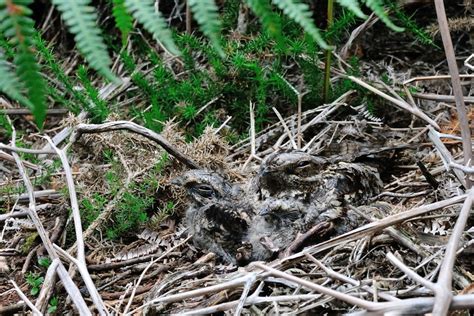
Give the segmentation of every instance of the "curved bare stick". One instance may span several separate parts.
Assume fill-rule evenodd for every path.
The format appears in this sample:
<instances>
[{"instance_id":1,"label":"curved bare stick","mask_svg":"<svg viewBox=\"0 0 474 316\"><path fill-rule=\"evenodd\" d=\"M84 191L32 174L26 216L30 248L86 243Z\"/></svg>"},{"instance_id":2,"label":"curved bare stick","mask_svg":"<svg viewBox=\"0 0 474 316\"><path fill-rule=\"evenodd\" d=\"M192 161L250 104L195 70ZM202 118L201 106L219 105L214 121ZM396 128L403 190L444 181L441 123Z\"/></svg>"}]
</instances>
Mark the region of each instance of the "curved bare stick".
<instances>
[{"instance_id":1,"label":"curved bare stick","mask_svg":"<svg viewBox=\"0 0 474 316\"><path fill-rule=\"evenodd\" d=\"M472 207L474 196L474 190L471 189L465 201L457 220L451 236L446 247L445 257L442 262L438 279L435 289L435 303L433 309L433 315L443 315L447 314L453 296L452 293L452 277L454 264L459 243L465 228Z\"/></svg>"},{"instance_id":2,"label":"curved bare stick","mask_svg":"<svg viewBox=\"0 0 474 316\"><path fill-rule=\"evenodd\" d=\"M379 303L370 302L341 292L337 291L303 279L297 277L287 273L280 271L258 262L252 264L263 270L268 272L277 277L285 279L323 294L328 295L335 298L350 304L358 306L365 309L371 310L375 308Z\"/></svg>"},{"instance_id":3,"label":"curved bare stick","mask_svg":"<svg viewBox=\"0 0 474 316\"><path fill-rule=\"evenodd\" d=\"M35 305L38 309L38 310L42 311L46 310L46 308L54 286L56 282L57 270L58 265L59 267L60 259L56 257L51 263L47 270L42 287Z\"/></svg>"},{"instance_id":4,"label":"curved bare stick","mask_svg":"<svg viewBox=\"0 0 474 316\"><path fill-rule=\"evenodd\" d=\"M14 287L18 295L26 304L32 311L33 316L41 316L43 315L37 308L28 298L22 291L18 286L14 280L10 280L10 281Z\"/></svg>"},{"instance_id":5,"label":"curved bare stick","mask_svg":"<svg viewBox=\"0 0 474 316\"><path fill-rule=\"evenodd\" d=\"M444 48L449 70L451 76L451 80L460 127L461 131L464 157L464 165L469 166L472 162L472 153L471 132L468 117L464 100L462 88L455 54L451 38L443 0L435 0L434 2L441 36ZM466 183L469 189L471 186L469 179L466 179Z\"/></svg>"},{"instance_id":6,"label":"curved bare stick","mask_svg":"<svg viewBox=\"0 0 474 316\"><path fill-rule=\"evenodd\" d=\"M36 202L33 187L24 167L23 163L17 153L13 151L12 154L16 162L18 169L26 188L29 200L29 206L28 210L30 218L33 222L48 254L53 260L59 257L57 253L56 253L45 229L41 222L39 217L36 212ZM57 272L60 277L67 292L78 309L78 312L82 315L92 315L87 306L79 290L73 281L62 263L61 262L57 268ZM13 133L12 140L12 147L15 147L15 133Z\"/></svg>"},{"instance_id":7,"label":"curved bare stick","mask_svg":"<svg viewBox=\"0 0 474 316\"><path fill-rule=\"evenodd\" d=\"M337 272L326 266L309 253L305 253L306 257L313 262L326 273L328 277L347 283L354 286L361 286L360 282L354 279ZM377 293L378 296L388 301L400 301L397 297L381 292L383 293ZM375 296L375 292L373 288L369 286L364 285L360 288Z\"/></svg>"},{"instance_id":8,"label":"curved bare stick","mask_svg":"<svg viewBox=\"0 0 474 316\"><path fill-rule=\"evenodd\" d=\"M137 308L124 315L134 315L141 310L147 306L160 302L161 303L169 303L178 301L211 293L232 288L246 284L250 280L254 280L256 273L250 273L248 274L234 279L227 282L206 287L182 293L159 297L149 301ZM261 274L257 276L263 277L265 275Z\"/></svg>"},{"instance_id":9,"label":"curved bare stick","mask_svg":"<svg viewBox=\"0 0 474 316\"><path fill-rule=\"evenodd\" d=\"M100 315L109 315L104 303L94 284L94 283L88 271L85 256L83 233L80 213L78 203L72 172L66 155L64 151L59 149L47 135L45 138L56 153L60 159L65 173L73 219L77 246L77 259L75 263L89 292L90 296L96 307Z\"/></svg>"},{"instance_id":10,"label":"curved bare stick","mask_svg":"<svg viewBox=\"0 0 474 316\"><path fill-rule=\"evenodd\" d=\"M438 130L440 129L439 125L435 121L430 118L423 112L417 108L412 107L411 105L404 101L401 101L391 96L390 96L383 92L370 85L358 78L351 76L345 76L345 77L367 89L391 102L400 108L405 110L409 112L423 120Z\"/></svg>"},{"instance_id":11,"label":"curved bare stick","mask_svg":"<svg viewBox=\"0 0 474 316\"><path fill-rule=\"evenodd\" d=\"M132 122L128 121L114 121L101 124L79 124L76 128L76 133L73 137L73 139L79 138L81 134L97 133L109 131L122 130L128 130L134 132L143 136L157 143L178 160L187 166L193 169L199 169L200 167L197 163L180 152L163 137L159 134L149 129Z\"/></svg>"},{"instance_id":12,"label":"curved bare stick","mask_svg":"<svg viewBox=\"0 0 474 316\"><path fill-rule=\"evenodd\" d=\"M147 272L151 267L153 264L164 258L170 253L184 244L187 243L192 236L188 236L186 239L174 246L169 249L157 258L152 260L142 272L139 278L134 287L129 299L129 301L125 308L123 312L123 314L127 314L127 313L133 302L134 296L135 298L136 291L140 284L143 278Z\"/></svg>"},{"instance_id":13,"label":"curved bare stick","mask_svg":"<svg viewBox=\"0 0 474 316\"><path fill-rule=\"evenodd\" d=\"M416 282L429 289L433 291L435 291L435 284L428 280L427 280L411 269L401 261L391 252L387 253L387 257L392 263L393 264L401 270L409 277Z\"/></svg>"},{"instance_id":14,"label":"curved bare stick","mask_svg":"<svg viewBox=\"0 0 474 316\"><path fill-rule=\"evenodd\" d=\"M467 194L463 194L452 198L411 209L397 214L391 215L379 220L370 223L334 238L306 248L295 254L272 263L271 267L279 267L285 262L304 256L306 253L315 254L331 248L343 243L355 240L374 232L379 231L385 228L402 222L429 212L463 202L467 198Z\"/></svg>"},{"instance_id":15,"label":"curved bare stick","mask_svg":"<svg viewBox=\"0 0 474 316\"><path fill-rule=\"evenodd\" d=\"M347 314L352 316L357 315L380 315L391 312L397 312L397 315L422 314L430 312L436 300L434 297L417 297L394 302L389 302L377 303L374 309L369 312L363 311ZM469 295L456 295L453 299L449 306L449 310L470 309L474 308L474 293Z\"/></svg>"}]
</instances>

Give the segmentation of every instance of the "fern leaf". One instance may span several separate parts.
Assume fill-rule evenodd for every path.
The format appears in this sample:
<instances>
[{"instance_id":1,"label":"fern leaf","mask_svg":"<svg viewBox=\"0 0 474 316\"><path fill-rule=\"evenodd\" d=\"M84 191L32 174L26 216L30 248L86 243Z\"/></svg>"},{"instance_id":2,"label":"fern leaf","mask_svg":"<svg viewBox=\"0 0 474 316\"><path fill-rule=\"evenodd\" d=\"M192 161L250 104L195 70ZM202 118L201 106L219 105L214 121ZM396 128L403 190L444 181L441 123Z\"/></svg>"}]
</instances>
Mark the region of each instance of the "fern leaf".
<instances>
[{"instance_id":1,"label":"fern leaf","mask_svg":"<svg viewBox=\"0 0 474 316\"><path fill-rule=\"evenodd\" d=\"M41 128L46 116L45 93L45 84L40 73L40 68L36 60L35 56L31 53L30 46L22 48L14 61L17 67L16 69L17 75L21 80L26 89L28 98L33 105L32 112L39 127Z\"/></svg>"},{"instance_id":2,"label":"fern leaf","mask_svg":"<svg viewBox=\"0 0 474 316\"><path fill-rule=\"evenodd\" d=\"M314 24L312 18L312 14L307 4L299 2L299 0L272 0L275 5L282 10L284 14L285 14L298 24L310 35L311 35L321 48L326 49L331 49L328 45L324 40L321 35L318 28Z\"/></svg>"},{"instance_id":3,"label":"fern leaf","mask_svg":"<svg viewBox=\"0 0 474 316\"><path fill-rule=\"evenodd\" d=\"M175 44L173 39L171 30L167 27L166 22L162 14L153 7L154 0L125 0L125 5L132 14L134 18L144 26L146 30L150 32L156 40L163 44L163 45L172 55L180 55L180 51Z\"/></svg>"},{"instance_id":4,"label":"fern leaf","mask_svg":"<svg viewBox=\"0 0 474 316\"><path fill-rule=\"evenodd\" d=\"M358 17L364 19L368 18L367 17L362 11L359 5L358 0L337 0L337 1L341 6L345 7L355 14Z\"/></svg>"},{"instance_id":5,"label":"fern leaf","mask_svg":"<svg viewBox=\"0 0 474 316\"><path fill-rule=\"evenodd\" d=\"M247 0L247 4L248 4L250 8L260 20L262 24L265 31L276 40L278 44L283 44L284 39L282 34L280 17L272 11L272 8L268 0Z\"/></svg>"},{"instance_id":6,"label":"fern leaf","mask_svg":"<svg viewBox=\"0 0 474 316\"><path fill-rule=\"evenodd\" d=\"M32 12L26 5L31 4L32 0L11 0L9 1L0 1L0 31L5 37L10 38L17 51L14 60L16 67L16 74L25 92L29 102L25 102L21 94L15 93L15 89L11 90L19 81L11 81L9 89L7 83L7 91L11 94L12 91L16 99L30 107L37 123L41 129L46 116L45 93L45 85L42 77L40 73L40 68L33 53L35 49L33 42L34 30L34 22L29 16ZM3 70L5 70L5 64L3 64ZM11 74L6 77L12 77Z\"/></svg>"},{"instance_id":7,"label":"fern leaf","mask_svg":"<svg viewBox=\"0 0 474 316\"><path fill-rule=\"evenodd\" d=\"M218 12L218 9L214 1L215 0L187 0L190 7L193 13L194 17L198 23L202 32L209 38L213 46L222 58L225 54L221 46L219 38L220 38L220 30L221 24Z\"/></svg>"},{"instance_id":8,"label":"fern leaf","mask_svg":"<svg viewBox=\"0 0 474 316\"><path fill-rule=\"evenodd\" d=\"M404 31L404 28L396 26L389 18L386 12L385 11L383 4L383 0L364 0L366 6L370 8L389 28L397 32L401 32Z\"/></svg>"},{"instance_id":9,"label":"fern leaf","mask_svg":"<svg viewBox=\"0 0 474 316\"><path fill-rule=\"evenodd\" d=\"M96 23L97 15L93 7L90 6L90 0L76 0L72 1L66 0L52 0L53 4L58 8L62 15L63 20L69 28L69 31L75 35L75 40L78 48L88 62L90 66L111 81L117 82L118 80L110 70L110 66L112 62L108 54L106 46L103 41L100 30Z\"/></svg>"},{"instance_id":10,"label":"fern leaf","mask_svg":"<svg viewBox=\"0 0 474 316\"><path fill-rule=\"evenodd\" d=\"M33 108L32 103L26 98L22 95L21 90L21 84L15 74L13 73L5 60L2 60L3 57L0 53L0 91L7 95L10 98L18 101L29 108Z\"/></svg>"},{"instance_id":11,"label":"fern leaf","mask_svg":"<svg viewBox=\"0 0 474 316\"><path fill-rule=\"evenodd\" d=\"M124 47L127 43L127 39L129 34L133 27L133 19L126 10L125 4L125 0L113 0L113 4L112 13L114 17L116 26L120 31L122 35L122 44Z\"/></svg>"}]
</instances>

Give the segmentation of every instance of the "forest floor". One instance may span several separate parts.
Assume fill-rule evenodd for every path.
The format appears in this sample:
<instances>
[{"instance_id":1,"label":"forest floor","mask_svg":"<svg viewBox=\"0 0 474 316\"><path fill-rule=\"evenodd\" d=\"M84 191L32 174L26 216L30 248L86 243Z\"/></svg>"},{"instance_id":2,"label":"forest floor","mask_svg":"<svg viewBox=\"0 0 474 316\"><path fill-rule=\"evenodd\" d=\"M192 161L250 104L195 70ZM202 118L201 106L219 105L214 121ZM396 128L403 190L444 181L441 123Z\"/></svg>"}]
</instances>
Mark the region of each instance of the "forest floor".
<instances>
[{"instance_id":1,"label":"forest floor","mask_svg":"<svg viewBox=\"0 0 474 316\"><path fill-rule=\"evenodd\" d=\"M102 124L92 124L85 114L73 114L62 108L51 109L44 130L38 131L30 117L8 106L2 107L16 129L0 137L4 145L16 136L16 146L30 149L18 152L2 147L0 153L0 314L26 313L28 309L12 282L42 311L51 314L75 313L71 299L67 295L60 267L66 267L88 307L101 302L112 313L117 315L206 313L279 314L314 314L355 312L359 310L417 312L430 311L438 277L444 274L443 259L453 246L449 242L462 209L473 197L462 169L453 166L462 164L463 151L460 122L454 100L446 57L439 34L434 35L434 46L420 45L411 36L379 31L382 24L371 17L359 30L356 41L348 40L335 51L331 72L333 84L349 79L358 89L348 89L327 103L307 105L299 113L295 103L268 113L269 120L253 135L252 131L236 140L232 119L240 114L214 104L221 102L213 99L200 108L194 124L212 107L218 123L203 127L199 136L189 135L190 126L178 118L167 120L159 134L143 127L135 112L121 110L134 101L130 96L138 87L128 76L121 84L94 84L101 87L96 98L119 105ZM288 256L238 267L195 247L182 220L187 204L184 192L170 181L192 166L216 170L232 182L247 183L255 176L263 159L276 151L296 149L320 156L350 162L372 161L380 165L383 190L366 204L353 209L366 224L345 234L311 245ZM474 217L471 211L454 250L457 254L452 274L452 291L457 294L474 294ZM474 92L473 77L463 63L473 52L472 31L460 29L452 33L461 79L472 134ZM288 62L287 66L287 84L305 91L300 65ZM415 17L422 26L436 25L436 15L433 8L422 7ZM359 56L357 76L349 76L351 67L345 54ZM255 126L255 108L250 104L246 113L250 129ZM168 61L167 67L182 71L180 61ZM457 296L451 306L458 309L466 305ZM60 259L51 260L47 254L55 248ZM22 174L28 175L32 185L24 185ZM368 99L360 98L362 90L371 95ZM142 74L146 76L148 65L144 62ZM35 205L31 207L31 195L35 196ZM32 207L38 216L30 218ZM78 232L78 223L82 224L82 232ZM65 61L69 68L77 66Z\"/></svg>"}]
</instances>

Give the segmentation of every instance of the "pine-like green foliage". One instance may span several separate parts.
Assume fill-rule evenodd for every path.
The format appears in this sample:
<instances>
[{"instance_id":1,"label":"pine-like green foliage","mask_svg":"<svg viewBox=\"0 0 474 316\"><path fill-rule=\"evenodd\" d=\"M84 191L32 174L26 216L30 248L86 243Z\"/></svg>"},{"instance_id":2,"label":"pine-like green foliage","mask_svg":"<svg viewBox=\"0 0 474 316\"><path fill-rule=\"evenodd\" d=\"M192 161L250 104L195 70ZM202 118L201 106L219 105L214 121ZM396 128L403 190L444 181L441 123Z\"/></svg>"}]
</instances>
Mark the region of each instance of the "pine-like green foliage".
<instances>
[{"instance_id":1,"label":"pine-like green foliage","mask_svg":"<svg viewBox=\"0 0 474 316\"><path fill-rule=\"evenodd\" d=\"M246 2L250 8L260 20L262 24L264 31L266 32L276 40L278 44L282 45L284 41L281 28L281 20L279 16L273 11L271 5L268 0L247 0Z\"/></svg>"},{"instance_id":2,"label":"pine-like green foliage","mask_svg":"<svg viewBox=\"0 0 474 316\"><path fill-rule=\"evenodd\" d=\"M331 39L337 46L337 40L343 38L343 34L354 25L357 21L355 14L351 11L346 9L342 9L339 14L335 18L331 26L327 28L324 35L326 39Z\"/></svg>"},{"instance_id":3,"label":"pine-like green foliage","mask_svg":"<svg viewBox=\"0 0 474 316\"><path fill-rule=\"evenodd\" d=\"M424 45L428 45L439 48L433 41L430 35L421 27L409 16L405 14L401 8L395 3L388 6L394 12L397 19L401 25L405 28L407 32L412 33L419 42Z\"/></svg>"},{"instance_id":4,"label":"pine-like green foliage","mask_svg":"<svg viewBox=\"0 0 474 316\"><path fill-rule=\"evenodd\" d=\"M29 17L32 12L27 6L33 2L30 0L0 0L0 31L6 38L10 38L12 43L16 48L16 54L14 61L16 68L16 74L23 86L22 88L26 93L29 102L21 102L30 107L37 123L41 128L46 116L45 95L45 87L43 79L40 73L40 69L34 54L34 46L32 38L35 31L34 26L34 21ZM17 96L16 100L25 101L22 97L18 98L19 95L12 89L18 81L14 80L9 86L7 83L7 91ZM7 68L3 67L3 71L7 74L11 79L14 75L9 72ZM2 76L2 81L7 79Z\"/></svg>"},{"instance_id":5,"label":"pine-like green foliage","mask_svg":"<svg viewBox=\"0 0 474 316\"><path fill-rule=\"evenodd\" d=\"M75 35L75 40L78 48L85 57L91 67L96 70L109 80L114 81L119 81L113 74L110 69L111 61L107 51L107 47L104 43L102 38L100 28L96 25L97 15L94 8L90 6L90 0L76 0L72 1L66 0L51 0L62 13L62 18L69 28L69 31Z\"/></svg>"},{"instance_id":6,"label":"pine-like green foliage","mask_svg":"<svg viewBox=\"0 0 474 316\"><path fill-rule=\"evenodd\" d=\"M106 102L99 97L99 91L94 86L88 77L87 68L82 65L78 68L77 73L78 77L84 88L84 92L89 96L91 103L86 108L90 115L91 119L94 123L102 123L109 114L109 110L107 106Z\"/></svg>"},{"instance_id":7,"label":"pine-like green foliage","mask_svg":"<svg viewBox=\"0 0 474 316\"><path fill-rule=\"evenodd\" d=\"M122 37L122 45L124 46L126 45L128 36L133 27L133 19L127 11L126 12L125 1L123 0L112 0L113 7L112 9L112 13L114 17L116 26L120 30Z\"/></svg>"},{"instance_id":8,"label":"pine-like green foliage","mask_svg":"<svg viewBox=\"0 0 474 316\"><path fill-rule=\"evenodd\" d=\"M146 30L150 32L156 40L163 44L163 45L172 55L180 55L180 51L175 44L173 39L171 30L167 26L167 24L162 14L154 8L154 0L125 0L125 5L135 18L139 22L144 26Z\"/></svg>"},{"instance_id":9,"label":"pine-like green foliage","mask_svg":"<svg viewBox=\"0 0 474 316\"><path fill-rule=\"evenodd\" d=\"M314 24L312 17L312 13L309 9L309 7L307 4L299 2L299 0L272 0L275 5L279 8L289 17L301 26L318 44L321 48L325 49L329 49L329 47L322 37L318 29Z\"/></svg>"},{"instance_id":10,"label":"pine-like green foliage","mask_svg":"<svg viewBox=\"0 0 474 316\"><path fill-rule=\"evenodd\" d=\"M224 57L225 55L220 43L220 30L221 24L218 12L218 9L214 1L215 0L187 0L190 6L195 18L199 24L202 31L210 40L214 47L221 57Z\"/></svg>"},{"instance_id":11,"label":"pine-like green foliage","mask_svg":"<svg viewBox=\"0 0 474 316\"><path fill-rule=\"evenodd\" d=\"M359 5L358 0L337 0L338 3L342 6L347 8L351 11L357 16L364 19L368 17L362 12L362 11Z\"/></svg>"},{"instance_id":12,"label":"pine-like green foliage","mask_svg":"<svg viewBox=\"0 0 474 316\"><path fill-rule=\"evenodd\" d=\"M49 95L59 94L63 97L67 96L68 94L74 97L73 102L65 102L70 110L77 114L81 108L88 108L88 102L82 92L78 91L74 88L75 83L65 72L60 63L55 57L51 49L47 47L47 42L41 38L40 34L36 34L35 39L36 47L38 51L39 55L44 60L45 64L44 69L50 69L55 76L58 82L60 82L62 87L64 87L66 93L60 90L58 94L57 88L52 87Z\"/></svg>"},{"instance_id":13,"label":"pine-like green foliage","mask_svg":"<svg viewBox=\"0 0 474 316\"><path fill-rule=\"evenodd\" d=\"M371 9L388 27L395 31L400 32L404 30L404 29L395 25L389 18L386 13L384 9L383 2L383 0L362 0L366 3L364 4Z\"/></svg>"}]
</instances>

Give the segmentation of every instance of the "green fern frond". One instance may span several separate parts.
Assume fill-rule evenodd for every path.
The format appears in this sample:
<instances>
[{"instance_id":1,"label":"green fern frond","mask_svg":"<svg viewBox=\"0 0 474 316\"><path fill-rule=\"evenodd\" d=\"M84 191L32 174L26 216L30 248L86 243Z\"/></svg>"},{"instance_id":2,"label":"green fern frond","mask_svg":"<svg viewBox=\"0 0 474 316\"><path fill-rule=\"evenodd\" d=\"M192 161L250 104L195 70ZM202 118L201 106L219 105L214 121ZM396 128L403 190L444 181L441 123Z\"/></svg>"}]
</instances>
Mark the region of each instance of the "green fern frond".
<instances>
[{"instance_id":1,"label":"green fern frond","mask_svg":"<svg viewBox=\"0 0 474 316\"><path fill-rule=\"evenodd\" d=\"M404 31L404 28L396 26L389 18L386 12L385 11L383 4L383 0L364 0L366 6L370 8L389 28L397 32L401 32Z\"/></svg>"},{"instance_id":2,"label":"green fern frond","mask_svg":"<svg viewBox=\"0 0 474 316\"><path fill-rule=\"evenodd\" d=\"M112 13L114 17L116 26L120 30L122 37L122 45L124 46L126 45L128 36L133 27L133 19L127 11L126 12L125 1L123 0L113 0L113 4Z\"/></svg>"},{"instance_id":3,"label":"green fern frond","mask_svg":"<svg viewBox=\"0 0 474 316\"><path fill-rule=\"evenodd\" d=\"M359 5L359 4L358 0L337 0L337 1L341 6L345 7L355 14L358 17L364 19L368 18L367 17L362 11Z\"/></svg>"},{"instance_id":4,"label":"green fern frond","mask_svg":"<svg viewBox=\"0 0 474 316\"><path fill-rule=\"evenodd\" d=\"M8 64L3 58L2 54L0 52L0 91L2 92L12 99L16 100L32 109L33 107L32 103L26 98L22 95L21 90L21 84L16 76L14 72L12 72Z\"/></svg>"},{"instance_id":5,"label":"green fern frond","mask_svg":"<svg viewBox=\"0 0 474 316\"><path fill-rule=\"evenodd\" d=\"M301 26L318 44L321 48L326 49L330 49L329 45L325 42L318 29L314 24L312 18L312 14L307 4L299 2L299 0L272 0L273 3L279 8L290 18Z\"/></svg>"},{"instance_id":6,"label":"green fern frond","mask_svg":"<svg viewBox=\"0 0 474 316\"><path fill-rule=\"evenodd\" d=\"M100 30L96 23L97 15L93 7L90 6L90 0L76 0L72 1L66 0L52 0L53 4L57 7L62 14L62 18L69 28L69 31L75 35L75 40L78 48L88 62L90 66L111 81L117 82L118 80L110 70L110 66L112 62L107 52L107 47L103 41Z\"/></svg>"},{"instance_id":7,"label":"green fern frond","mask_svg":"<svg viewBox=\"0 0 474 316\"><path fill-rule=\"evenodd\" d=\"M220 36L220 30L221 24L218 12L218 9L214 1L215 0L187 0L190 6L193 13L194 17L198 23L202 32L209 38L213 46L222 58L225 54L221 46L219 38Z\"/></svg>"},{"instance_id":8,"label":"green fern frond","mask_svg":"<svg viewBox=\"0 0 474 316\"><path fill-rule=\"evenodd\" d=\"M163 45L172 55L180 55L180 51L175 44L173 39L171 30L167 26L167 24L161 12L155 10L154 4L154 0L125 0L125 5L132 14L134 18L144 26L146 30L150 32L156 40L163 44Z\"/></svg>"},{"instance_id":9,"label":"green fern frond","mask_svg":"<svg viewBox=\"0 0 474 316\"><path fill-rule=\"evenodd\" d=\"M263 26L265 31L276 40L278 44L282 44L284 40L282 33L280 17L275 13L274 13L270 4L268 0L248 0L246 1L250 8L254 13L260 20Z\"/></svg>"},{"instance_id":10,"label":"green fern frond","mask_svg":"<svg viewBox=\"0 0 474 316\"><path fill-rule=\"evenodd\" d=\"M45 93L45 84L41 75L39 66L33 53L32 54L30 45L25 47L21 48L15 60L17 76L20 78L26 90L28 98L33 105L32 112L39 127L41 128L46 116Z\"/></svg>"},{"instance_id":11,"label":"green fern frond","mask_svg":"<svg viewBox=\"0 0 474 316\"><path fill-rule=\"evenodd\" d=\"M42 77L40 73L40 69L34 54L35 47L33 43L34 30L34 22L29 16L32 12L27 6L33 1L29 0L11 0L9 1L0 1L0 21L3 21L0 25L0 31L5 37L10 38L11 42L16 48L16 54L14 61L16 68L16 74L28 99L29 102L22 102L30 107L37 123L41 129L46 115L45 96L45 85ZM13 91L19 101L24 100L19 94L12 90L10 84L9 93ZM15 86L15 80L11 83Z\"/></svg>"}]
</instances>

